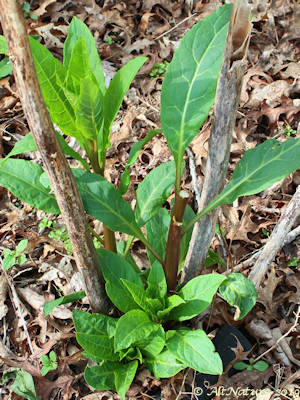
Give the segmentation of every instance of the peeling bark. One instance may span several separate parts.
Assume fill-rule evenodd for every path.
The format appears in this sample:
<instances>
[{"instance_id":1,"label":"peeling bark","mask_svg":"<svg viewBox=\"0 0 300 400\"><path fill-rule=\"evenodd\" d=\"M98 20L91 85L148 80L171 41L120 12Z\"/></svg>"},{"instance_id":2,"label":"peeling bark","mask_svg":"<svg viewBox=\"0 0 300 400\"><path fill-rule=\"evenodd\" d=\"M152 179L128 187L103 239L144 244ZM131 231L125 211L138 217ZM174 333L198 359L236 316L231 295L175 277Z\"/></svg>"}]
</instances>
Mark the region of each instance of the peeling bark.
<instances>
[{"instance_id":1,"label":"peeling bark","mask_svg":"<svg viewBox=\"0 0 300 400\"><path fill-rule=\"evenodd\" d=\"M198 212L202 211L212 200L216 198L223 188L230 154L230 148L242 86L247 60L247 53L249 44L251 27L253 25L249 22L250 16L250 7L247 0L235 0L230 23L221 70L219 75L213 116L205 178ZM199 222L195 224L183 272L182 279L183 283L186 283L193 278L199 275L204 267L205 260L213 237L218 215L218 209L215 209L203 217Z\"/></svg>"},{"instance_id":2,"label":"peeling bark","mask_svg":"<svg viewBox=\"0 0 300 400\"><path fill-rule=\"evenodd\" d=\"M57 138L41 92L30 48L25 21L19 2L15 0L0 0L0 13L2 26L7 42L10 54L10 59L24 112L33 135L37 148L40 152L43 163L47 171L60 209L67 228L77 266L81 274L89 301L94 312L107 313L111 305L105 291L104 280L101 270L101 266L89 230L81 198L76 183Z\"/></svg>"}]
</instances>

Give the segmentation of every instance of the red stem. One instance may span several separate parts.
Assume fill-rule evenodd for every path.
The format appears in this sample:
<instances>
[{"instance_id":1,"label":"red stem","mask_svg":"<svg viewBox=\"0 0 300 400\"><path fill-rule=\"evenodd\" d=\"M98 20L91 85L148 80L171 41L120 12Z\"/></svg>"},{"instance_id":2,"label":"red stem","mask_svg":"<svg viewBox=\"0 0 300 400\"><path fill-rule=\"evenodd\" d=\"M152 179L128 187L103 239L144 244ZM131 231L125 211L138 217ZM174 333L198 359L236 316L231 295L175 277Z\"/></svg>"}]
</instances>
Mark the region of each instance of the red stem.
<instances>
[{"instance_id":1,"label":"red stem","mask_svg":"<svg viewBox=\"0 0 300 400\"><path fill-rule=\"evenodd\" d=\"M176 192L175 198L175 202L171 217L171 221L169 231L164 267L168 290L168 292L175 290L177 281L178 270L180 251L182 222L185 209L188 202L189 197L188 193L182 190L177 194Z\"/></svg>"}]
</instances>

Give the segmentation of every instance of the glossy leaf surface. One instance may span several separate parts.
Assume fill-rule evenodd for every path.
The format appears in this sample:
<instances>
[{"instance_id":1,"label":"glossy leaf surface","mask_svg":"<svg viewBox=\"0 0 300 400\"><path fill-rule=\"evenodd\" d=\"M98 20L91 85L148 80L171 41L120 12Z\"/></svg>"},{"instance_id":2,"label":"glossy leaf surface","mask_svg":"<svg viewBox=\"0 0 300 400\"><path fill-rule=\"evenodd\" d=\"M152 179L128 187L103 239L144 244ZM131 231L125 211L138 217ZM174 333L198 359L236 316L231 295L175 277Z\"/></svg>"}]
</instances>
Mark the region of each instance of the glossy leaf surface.
<instances>
[{"instance_id":1,"label":"glossy leaf surface","mask_svg":"<svg viewBox=\"0 0 300 400\"><path fill-rule=\"evenodd\" d=\"M161 120L162 128L174 157L177 166L181 163L185 149L195 137L206 118L214 101L217 80L222 60L231 13L232 5L225 5L195 25L183 38L178 49L175 53L173 59L168 68L163 83L161 98Z\"/></svg>"},{"instance_id":2,"label":"glossy leaf surface","mask_svg":"<svg viewBox=\"0 0 300 400\"><path fill-rule=\"evenodd\" d=\"M48 301L44 303L43 308L43 312L45 316L46 316L51 313L51 312L55 307L72 302L83 299L86 296L85 291L80 291L78 292L72 293L68 295L60 297L59 298L52 301Z\"/></svg>"},{"instance_id":3,"label":"glossy leaf surface","mask_svg":"<svg viewBox=\"0 0 300 400\"><path fill-rule=\"evenodd\" d=\"M178 330L174 331L168 331L166 346L176 359L199 372L214 375L220 375L223 371L222 361L218 353L215 352L215 348L212 342L203 330Z\"/></svg>"},{"instance_id":4,"label":"glossy leaf surface","mask_svg":"<svg viewBox=\"0 0 300 400\"><path fill-rule=\"evenodd\" d=\"M167 349L166 349L158 355L154 360L148 359L145 362L147 368L153 372L156 378L167 378L171 377L175 375L180 371L186 368L188 366L183 363L177 360L175 356Z\"/></svg>"}]
</instances>

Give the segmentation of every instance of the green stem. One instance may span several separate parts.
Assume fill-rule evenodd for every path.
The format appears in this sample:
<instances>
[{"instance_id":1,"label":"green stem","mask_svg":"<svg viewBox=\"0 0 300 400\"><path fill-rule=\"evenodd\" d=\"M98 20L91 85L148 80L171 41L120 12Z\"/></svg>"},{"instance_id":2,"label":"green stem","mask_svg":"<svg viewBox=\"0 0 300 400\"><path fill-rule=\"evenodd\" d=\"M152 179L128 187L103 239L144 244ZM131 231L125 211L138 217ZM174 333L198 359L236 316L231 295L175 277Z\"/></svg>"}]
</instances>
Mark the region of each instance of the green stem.
<instances>
[{"instance_id":1,"label":"green stem","mask_svg":"<svg viewBox=\"0 0 300 400\"><path fill-rule=\"evenodd\" d=\"M175 193L178 194L179 194L180 190L181 180L181 174L182 162L178 162L176 166L176 171L175 188Z\"/></svg>"},{"instance_id":2,"label":"green stem","mask_svg":"<svg viewBox=\"0 0 300 400\"><path fill-rule=\"evenodd\" d=\"M205 215L212 210L217 207L214 204L214 202L212 202L206 207L198 214L186 225L184 227L182 230L181 236L185 235L193 225Z\"/></svg>"},{"instance_id":3,"label":"green stem","mask_svg":"<svg viewBox=\"0 0 300 400\"><path fill-rule=\"evenodd\" d=\"M117 254L117 250L115 236L114 232L112 231L103 224L104 236L104 243L105 249L113 252Z\"/></svg>"},{"instance_id":4,"label":"green stem","mask_svg":"<svg viewBox=\"0 0 300 400\"><path fill-rule=\"evenodd\" d=\"M91 154L90 161L92 165L93 171L98 174L102 176L103 176L103 172L100 167L98 157L98 150L96 141L89 140L90 150L91 148Z\"/></svg>"},{"instance_id":5,"label":"green stem","mask_svg":"<svg viewBox=\"0 0 300 400\"><path fill-rule=\"evenodd\" d=\"M188 193L182 190L177 194L176 192L175 198L175 202L171 217L171 221L169 230L164 267L167 284L169 292L174 291L177 283L178 268L179 262L180 253L181 235L181 230L184 213L189 197Z\"/></svg>"},{"instance_id":6,"label":"green stem","mask_svg":"<svg viewBox=\"0 0 300 400\"><path fill-rule=\"evenodd\" d=\"M141 241L148 249L159 262L163 265L163 260L161 258L156 252L148 241L143 235L138 235L140 236L137 236Z\"/></svg>"},{"instance_id":7,"label":"green stem","mask_svg":"<svg viewBox=\"0 0 300 400\"><path fill-rule=\"evenodd\" d=\"M104 245L104 241L95 231L89 224L88 226L90 231L94 237L96 237L97 240L103 245Z\"/></svg>"},{"instance_id":8,"label":"green stem","mask_svg":"<svg viewBox=\"0 0 300 400\"><path fill-rule=\"evenodd\" d=\"M126 259L130 249L132 243L134 239L134 236L130 236L126 245L124 253L123 258Z\"/></svg>"}]
</instances>

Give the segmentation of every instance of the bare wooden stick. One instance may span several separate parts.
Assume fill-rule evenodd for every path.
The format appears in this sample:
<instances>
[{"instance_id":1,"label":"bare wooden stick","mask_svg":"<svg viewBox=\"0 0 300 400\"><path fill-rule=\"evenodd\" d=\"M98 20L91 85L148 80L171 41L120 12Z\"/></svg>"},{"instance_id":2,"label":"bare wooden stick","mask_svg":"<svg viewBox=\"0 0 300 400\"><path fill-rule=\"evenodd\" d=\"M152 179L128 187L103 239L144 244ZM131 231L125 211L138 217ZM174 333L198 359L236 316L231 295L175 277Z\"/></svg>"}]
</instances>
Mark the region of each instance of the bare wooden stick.
<instances>
[{"instance_id":1,"label":"bare wooden stick","mask_svg":"<svg viewBox=\"0 0 300 400\"><path fill-rule=\"evenodd\" d=\"M300 216L300 187L299 185L293 197L289 203L285 211L279 220L271 234L268 241L251 271L248 278L252 281L257 289L258 289L265 275L269 268L277 253L283 246L287 235L299 216Z\"/></svg>"},{"instance_id":2,"label":"bare wooden stick","mask_svg":"<svg viewBox=\"0 0 300 400\"><path fill-rule=\"evenodd\" d=\"M235 124L236 116L247 59L247 53L250 37L251 26L250 19L250 7L246 0L235 1L230 23L222 65L218 80L215 104L209 146L209 150L204 183L201 198L200 206L198 212L202 211L220 192L223 187L228 164L233 131ZM182 280L185 283L194 277L200 274L203 269L208 250L210 246L218 216L218 209L216 209L206 215L195 225L189 249L184 268Z\"/></svg>"},{"instance_id":3,"label":"bare wooden stick","mask_svg":"<svg viewBox=\"0 0 300 400\"><path fill-rule=\"evenodd\" d=\"M81 198L75 181L53 128L40 88L30 48L24 16L18 0L0 0L0 13L2 26L7 42L15 78L23 109L44 165L47 171L59 206L67 228L74 255L83 280L86 292L93 310L98 312L107 313L109 308L109 301L106 295L99 257L97 255L89 230Z\"/></svg>"}]
</instances>

